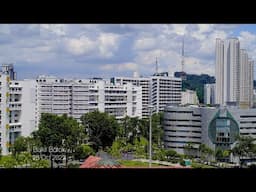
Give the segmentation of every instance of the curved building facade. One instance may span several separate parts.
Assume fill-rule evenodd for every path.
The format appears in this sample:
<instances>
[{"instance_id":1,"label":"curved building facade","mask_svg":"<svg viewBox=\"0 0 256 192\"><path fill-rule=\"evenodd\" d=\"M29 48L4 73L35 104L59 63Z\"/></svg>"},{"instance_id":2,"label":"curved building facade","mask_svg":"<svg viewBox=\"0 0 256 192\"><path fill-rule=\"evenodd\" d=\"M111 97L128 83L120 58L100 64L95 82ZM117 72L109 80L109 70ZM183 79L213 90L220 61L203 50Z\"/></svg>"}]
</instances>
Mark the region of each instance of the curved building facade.
<instances>
[{"instance_id":1,"label":"curved building facade","mask_svg":"<svg viewBox=\"0 0 256 192\"><path fill-rule=\"evenodd\" d=\"M256 138L256 109L243 109L236 107L230 107L232 106L218 108L212 107L203 107L191 106L187 107L175 106L166 106L164 113L164 142L165 148L169 148L174 150L181 154L185 153L184 149L186 145L190 144L197 148L200 144L204 144L214 150L220 148L224 150L231 149L234 147L238 135L245 136L250 136Z\"/></svg>"},{"instance_id":2,"label":"curved building facade","mask_svg":"<svg viewBox=\"0 0 256 192\"><path fill-rule=\"evenodd\" d=\"M191 144L196 147L198 147L201 143L201 117L200 108L188 107L167 107L164 114L164 144L166 148L171 148L178 152L179 153L183 154L184 152L184 148L187 144Z\"/></svg>"}]
</instances>

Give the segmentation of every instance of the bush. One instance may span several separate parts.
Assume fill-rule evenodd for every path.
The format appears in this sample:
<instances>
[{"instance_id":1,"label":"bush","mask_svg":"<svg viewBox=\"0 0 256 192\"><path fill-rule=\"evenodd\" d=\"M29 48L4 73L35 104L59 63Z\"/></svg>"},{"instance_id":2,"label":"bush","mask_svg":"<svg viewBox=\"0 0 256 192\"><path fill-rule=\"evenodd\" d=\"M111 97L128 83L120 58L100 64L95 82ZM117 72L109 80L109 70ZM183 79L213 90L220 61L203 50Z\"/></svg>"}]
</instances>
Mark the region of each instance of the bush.
<instances>
[{"instance_id":1,"label":"bush","mask_svg":"<svg viewBox=\"0 0 256 192\"><path fill-rule=\"evenodd\" d=\"M168 161L175 164L179 162L179 160L178 160L172 159L174 160Z\"/></svg>"},{"instance_id":2,"label":"bush","mask_svg":"<svg viewBox=\"0 0 256 192\"><path fill-rule=\"evenodd\" d=\"M185 166L185 161L183 159L179 161L180 165Z\"/></svg>"},{"instance_id":3,"label":"bush","mask_svg":"<svg viewBox=\"0 0 256 192\"><path fill-rule=\"evenodd\" d=\"M79 146L78 146L75 151L75 156L74 154L75 159L86 159L89 155L93 155L95 154L93 149L88 145L84 144L83 144Z\"/></svg>"}]
</instances>

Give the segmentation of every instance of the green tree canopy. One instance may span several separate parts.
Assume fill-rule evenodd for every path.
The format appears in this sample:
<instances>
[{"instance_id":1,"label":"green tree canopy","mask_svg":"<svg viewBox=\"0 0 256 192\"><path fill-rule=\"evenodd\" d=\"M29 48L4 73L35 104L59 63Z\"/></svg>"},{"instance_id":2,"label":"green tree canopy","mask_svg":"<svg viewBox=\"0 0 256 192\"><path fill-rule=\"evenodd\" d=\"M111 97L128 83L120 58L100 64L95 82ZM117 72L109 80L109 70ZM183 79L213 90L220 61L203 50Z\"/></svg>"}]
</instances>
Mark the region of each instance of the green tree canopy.
<instances>
[{"instance_id":1,"label":"green tree canopy","mask_svg":"<svg viewBox=\"0 0 256 192\"><path fill-rule=\"evenodd\" d=\"M238 156L239 160L243 157L251 157L255 156L256 152L256 144L254 144L255 138L254 138L250 136L238 136L237 139L237 141L234 147L231 151L235 156Z\"/></svg>"},{"instance_id":2,"label":"green tree canopy","mask_svg":"<svg viewBox=\"0 0 256 192\"><path fill-rule=\"evenodd\" d=\"M54 114L51 114L45 113L41 115L39 126L39 128L37 131L33 132L33 137L39 142L42 147L53 147L64 148L66 151L75 149L79 144L81 144L84 136L82 126L80 126L78 122L73 118L66 115L59 116ZM66 153L66 163L67 165L68 157L68 153Z\"/></svg>"},{"instance_id":3,"label":"green tree canopy","mask_svg":"<svg viewBox=\"0 0 256 192\"><path fill-rule=\"evenodd\" d=\"M84 130L88 133L89 137L89 141L92 145L93 148L97 151L101 148L105 149L106 147L110 147L112 144L116 136L119 129L119 125L116 120L115 117L108 114L97 111L93 111L85 114L81 117L81 120Z\"/></svg>"},{"instance_id":4,"label":"green tree canopy","mask_svg":"<svg viewBox=\"0 0 256 192\"><path fill-rule=\"evenodd\" d=\"M161 146L161 142L164 134L163 127L163 114L162 112L160 113L156 113L152 115L152 142L157 144L159 148Z\"/></svg>"},{"instance_id":5,"label":"green tree canopy","mask_svg":"<svg viewBox=\"0 0 256 192\"><path fill-rule=\"evenodd\" d=\"M82 144L78 146L77 147L75 151L75 159L86 159L89 155L93 155L95 154L94 150L88 145L86 144Z\"/></svg>"},{"instance_id":6,"label":"green tree canopy","mask_svg":"<svg viewBox=\"0 0 256 192\"><path fill-rule=\"evenodd\" d=\"M14 154L18 154L20 153L28 150L28 139L22 136L21 136L17 138L14 143L12 147L12 150Z\"/></svg>"}]
</instances>

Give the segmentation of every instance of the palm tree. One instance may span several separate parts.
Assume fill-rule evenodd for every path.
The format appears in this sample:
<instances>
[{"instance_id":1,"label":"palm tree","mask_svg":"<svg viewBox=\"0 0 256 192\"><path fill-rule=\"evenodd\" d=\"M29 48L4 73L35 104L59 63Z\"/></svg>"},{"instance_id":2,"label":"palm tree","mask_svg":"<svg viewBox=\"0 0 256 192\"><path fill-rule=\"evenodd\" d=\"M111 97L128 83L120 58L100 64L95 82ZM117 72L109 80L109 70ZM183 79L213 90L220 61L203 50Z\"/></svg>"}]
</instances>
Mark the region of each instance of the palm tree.
<instances>
[{"instance_id":1,"label":"palm tree","mask_svg":"<svg viewBox=\"0 0 256 192\"><path fill-rule=\"evenodd\" d=\"M184 146L184 150L185 154L189 156L189 157L196 156L195 152L196 154L196 148L193 143L189 142Z\"/></svg>"},{"instance_id":2,"label":"palm tree","mask_svg":"<svg viewBox=\"0 0 256 192\"><path fill-rule=\"evenodd\" d=\"M207 160L214 154L214 151L206 145L204 144L200 144L199 149L200 157L204 160L208 159Z\"/></svg>"},{"instance_id":3,"label":"palm tree","mask_svg":"<svg viewBox=\"0 0 256 192\"><path fill-rule=\"evenodd\" d=\"M238 136L237 141L234 148L231 151L234 155L238 157L240 166L241 166L241 159L245 157L246 158L250 158L255 157L256 151L256 145L254 143L255 139L250 136Z\"/></svg>"}]
</instances>

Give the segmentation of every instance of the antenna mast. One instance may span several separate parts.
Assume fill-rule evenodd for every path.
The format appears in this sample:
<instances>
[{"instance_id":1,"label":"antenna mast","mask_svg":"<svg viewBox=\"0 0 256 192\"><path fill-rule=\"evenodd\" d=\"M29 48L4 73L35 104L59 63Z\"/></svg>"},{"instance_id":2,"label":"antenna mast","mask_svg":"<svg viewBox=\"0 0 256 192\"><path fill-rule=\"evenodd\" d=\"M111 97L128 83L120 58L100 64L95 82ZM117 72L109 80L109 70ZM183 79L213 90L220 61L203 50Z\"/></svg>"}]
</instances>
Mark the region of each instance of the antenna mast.
<instances>
[{"instance_id":1,"label":"antenna mast","mask_svg":"<svg viewBox=\"0 0 256 192\"><path fill-rule=\"evenodd\" d=\"M181 68L182 66L182 72L184 72L184 37L183 35L182 48L182 53L181 66L182 64Z\"/></svg>"},{"instance_id":2,"label":"antenna mast","mask_svg":"<svg viewBox=\"0 0 256 192\"><path fill-rule=\"evenodd\" d=\"M156 56L156 75L158 72L158 61Z\"/></svg>"}]
</instances>

